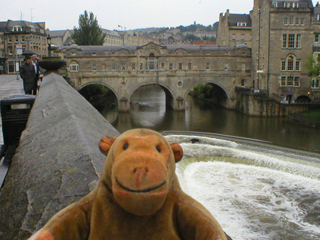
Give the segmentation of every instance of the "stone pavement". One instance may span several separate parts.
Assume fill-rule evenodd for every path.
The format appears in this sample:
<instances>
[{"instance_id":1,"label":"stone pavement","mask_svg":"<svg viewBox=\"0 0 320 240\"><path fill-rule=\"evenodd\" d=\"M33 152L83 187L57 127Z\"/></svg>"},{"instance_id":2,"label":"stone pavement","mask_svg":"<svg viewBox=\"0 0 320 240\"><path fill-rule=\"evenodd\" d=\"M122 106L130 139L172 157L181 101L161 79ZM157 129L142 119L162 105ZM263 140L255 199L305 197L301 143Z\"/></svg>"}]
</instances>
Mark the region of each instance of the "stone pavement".
<instances>
[{"instance_id":1,"label":"stone pavement","mask_svg":"<svg viewBox=\"0 0 320 240\"><path fill-rule=\"evenodd\" d=\"M17 80L17 75L0 75L0 100L1 100L12 95L19 95L24 94L23 86L23 82L19 75L18 78L20 80ZM1 119L0 124L0 145L3 144L2 122L2 120ZM0 117L1 115L1 110L0 112Z\"/></svg>"}]
</instances>

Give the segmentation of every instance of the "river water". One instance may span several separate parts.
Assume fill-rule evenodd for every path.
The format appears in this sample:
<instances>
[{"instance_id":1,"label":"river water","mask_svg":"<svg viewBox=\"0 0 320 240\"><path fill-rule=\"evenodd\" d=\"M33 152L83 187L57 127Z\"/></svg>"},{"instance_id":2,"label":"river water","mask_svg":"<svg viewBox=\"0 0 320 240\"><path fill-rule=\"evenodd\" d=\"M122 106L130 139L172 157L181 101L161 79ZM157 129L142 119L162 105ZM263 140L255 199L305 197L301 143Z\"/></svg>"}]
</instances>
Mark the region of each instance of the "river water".
<instances>
[{"instance_id":1,"label":"river water","mask_svg":"<svg viewBox=\"0 0 320 240\"><path fill-rule=\"evenodd\" d=\"M318 130L292 124L281 118L262 118L246 116L233 111L217 108L205 103L188 98L186 112L176 112L166 109L164 102L165 96L161 88L153 87L142 87L131 97L132 105L131 113L118 113L112 104L108 107L95 106L120 132L133 128L144 127L163 132L169 141L175 141L180 143L184 151L184 159L177 164L177 173L183 190L203 204L215 217L220 223L225 231L234 239L270 239L307 240L320 239L320 134ZM198 140L192 143L194 139Z\"/></svg>"}]
</instances>

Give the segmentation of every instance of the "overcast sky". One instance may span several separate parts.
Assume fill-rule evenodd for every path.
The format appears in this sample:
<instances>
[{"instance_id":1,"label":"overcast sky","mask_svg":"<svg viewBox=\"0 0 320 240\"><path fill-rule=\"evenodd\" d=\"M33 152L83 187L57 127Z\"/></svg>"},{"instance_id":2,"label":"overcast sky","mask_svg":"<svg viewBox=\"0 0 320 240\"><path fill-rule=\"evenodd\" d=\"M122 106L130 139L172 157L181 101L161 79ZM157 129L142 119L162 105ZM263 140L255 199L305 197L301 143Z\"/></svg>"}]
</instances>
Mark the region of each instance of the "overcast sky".
<instances>
[{"instance_id":1,"label":"overcast sky","mask_svg":"<svg viewBox=\"0 0 320 240\"><path fill-rule=\"evenodd\" d=\"M15 20L23 20L37 22L46 22L46 28L53 30L73 29L74 27L78 27L78 21L79 15L84 13L85 10L93 13L96 17L100 26L103 28L112 30L117 29L119 25L126 30L139 28L156 27L176 27L181 25L187 26L196 22L207 26L219 20L219 13L225 13L228 8L231 13L244 13L248 14L253 7L253 0L78 0L74 1L66 0L0 0L0 21ZM313 0L314 5L318 0Z\"/></svg>"}]
</instances>

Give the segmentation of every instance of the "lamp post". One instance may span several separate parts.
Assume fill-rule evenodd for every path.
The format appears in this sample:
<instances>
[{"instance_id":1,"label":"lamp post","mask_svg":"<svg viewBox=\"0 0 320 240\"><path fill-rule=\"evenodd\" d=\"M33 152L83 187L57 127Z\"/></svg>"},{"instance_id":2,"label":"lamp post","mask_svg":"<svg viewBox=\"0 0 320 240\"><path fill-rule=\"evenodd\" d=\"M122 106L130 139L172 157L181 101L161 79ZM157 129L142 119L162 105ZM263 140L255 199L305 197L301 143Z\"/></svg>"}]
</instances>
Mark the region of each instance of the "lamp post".
<instances>
[{"instance_id":1,"label":"lamp post","mask_svg":"<svg viewBox=\"0 0 320 240\"><path fill-rule=\"evenodd\" d=\"M48 54L50 58L51 56L51 38L50 33L47 38L48 48Z\"/></svg>"}]
</instances>

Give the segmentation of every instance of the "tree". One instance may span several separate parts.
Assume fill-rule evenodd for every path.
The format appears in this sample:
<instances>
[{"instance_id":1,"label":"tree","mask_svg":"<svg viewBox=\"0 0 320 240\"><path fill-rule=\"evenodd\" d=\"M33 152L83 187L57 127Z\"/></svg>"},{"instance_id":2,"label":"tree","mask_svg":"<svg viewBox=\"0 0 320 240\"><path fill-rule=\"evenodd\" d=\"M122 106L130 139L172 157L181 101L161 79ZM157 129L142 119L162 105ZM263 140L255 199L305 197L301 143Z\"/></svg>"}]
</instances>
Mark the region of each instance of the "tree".
<instances>
[{"instance_id":1,"label":"tree","mask_svg":"<svg viewBox=\"0 0 320 240\"><path fill-rule=\"evenodd\" d=\"M79 28L74 27L74 33L72 37L75 43L79 45L103 45L104 39L106 35L106 34L102 33L102 30L98 24L98 22L96 18L92 12L91 11L89 16L87 11L83 12L85 13L79 16Z\"/></svg>"},{"instance_id":2,"label":"tree","mask_svg":"<svg viewBox=\"0 0 320 240\"><path fill-rule=\"evenodd\" d=\"M320 65L318 60L313 57L313 55L312 55L308 57L308 61L307 62L306 67L308 70L308 74L309 76L314 78L315 77L319 77L320 71Z\"/></svg>"},{"instance_id":3,"label":"tree","mask_svg":"<svg viewBox=\"0 0 320 240\"><path fill-rule=\"evenodd\" d=\"M311 85L314 87L319 86L320 80L320 62L319 55L316 55L319 57L315 58L312 54L310 57L309 55L306 65L307 70L308 68L308 76L312 77L312 81Z\"/></svg>"},{"instance_id":4,"label":"tree","mask_svg":"<svg viewBox=\"0 0 320 240\"><path fill-rule=\"evenodd\" d=\"M201 38L196 36L192 34L189 34L185 36L185 40L188 40L192 42L193 41L201 41Z\"/></svg>"}]
</instances>

